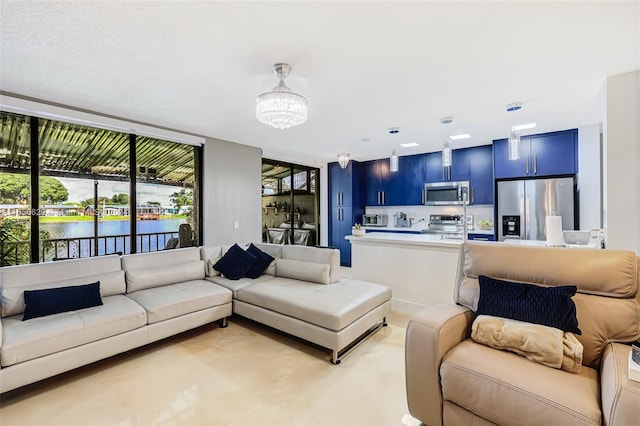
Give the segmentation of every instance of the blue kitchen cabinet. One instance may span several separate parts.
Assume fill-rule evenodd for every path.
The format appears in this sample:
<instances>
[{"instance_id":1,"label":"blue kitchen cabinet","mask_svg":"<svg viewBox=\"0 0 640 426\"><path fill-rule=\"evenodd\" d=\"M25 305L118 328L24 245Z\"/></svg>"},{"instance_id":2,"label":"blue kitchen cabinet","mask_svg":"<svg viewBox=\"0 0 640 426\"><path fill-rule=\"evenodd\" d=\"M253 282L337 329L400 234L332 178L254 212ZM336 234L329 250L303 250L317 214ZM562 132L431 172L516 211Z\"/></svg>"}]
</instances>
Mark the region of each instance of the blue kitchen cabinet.
<instances>
[{"instance_id":1,"label":"blue kitchen cabinet","mask_svg":"<svg viewBox=\"0 0 640 426\"><path fill-rule=\"evenodd\" d=\"M493 144L494 148L494 170L496 179L561 175L570 175L578 172L577 161L578 146L577 142L578 134L577 129L527 136L522 136L520 144L520 160L508 160L508 139L495 140Z\"/></svg>"},{"instance_id":2,"label":"blue kitchen cabinet","mask_svg":"<svg viewBox=\"0 0 640 426\"><path fill-rule=\"evenodd\" d=\"M399 172L391 173L393 181L388 199L388 205L422 205L424 202L423 197L424 185L426 181L426 163L424 154L418 154L414 155L404 156L399 157Z\"/></svg>"},{"instance_id":3,"label":"blue kitchen cabinet","mask_svg":"<svg viewBox=\"0 0 640 426\"><path fill-rule=\"evenodd\" d=\"M370 161L364 163L363 171L365 176L365 185L366 189L365 196L365 204L368 206L376 206L386 205L390 204L386 202L387 192L391 189L389 181L391 173L389 169L389 159L387 158Z\"/></svg>"},{"instance_id":4,"label":"blue kitchen cabinet","mask_svg":"<svg viewBox=\"0 0 640 426\"><path fill-rule=\"evenodd\" d=\"M364 189L363 174L361 170L362 164L355 161L350 161L347 168L343 169L336 163L328 163L329 191L329 205L331 216L328 226L329 246L335 247L340 250L341 264L345 266L351 266L351 245L344 237L351 234L351 228L356 223L361 222L363 210L362 196Z\"/></svg>"},{"instance_id":5,"label":"blue kitchen cabinet","mask_svg":"<svg viewBox=\"0 0 640 426\"><path fill-rule=\"evenodd\" d=\"M353 208L349 206L345 206L343 207L336 207L331 209L331 217L329 233L329 246L336 248L340 251L340 264L343 266L351 266L351 243L344 237L351 234L352 226L352 222L354 221Z\"/></svg>"},{"instance_id":6,"label":"blue kitchen cabinet","mask_svg":"<svg viewBox=\"0 0 640 426\"><path fill-rule=\"evenodd\" d=\"M493 158L493 150L491 145L485 145L476 147L468 148L470 192L469 197L470 204L478 205L479 204L494 204L494 198Z\"/></svg>"},{"instance_id":7,"label":"blue kitchen cabinet","mask_svg":"<svg viewBox=\"0 0 640 426\"><path fill-rule=\"evenodd\" d=\"M467 149L456 149L452 151L452 165L449 167L442 167L442 156L441 151L434 152L426 154L425 158L426 170L426 183L457 181L465 181L469 180L469 154Z\"/></svg>"}]
</instances>

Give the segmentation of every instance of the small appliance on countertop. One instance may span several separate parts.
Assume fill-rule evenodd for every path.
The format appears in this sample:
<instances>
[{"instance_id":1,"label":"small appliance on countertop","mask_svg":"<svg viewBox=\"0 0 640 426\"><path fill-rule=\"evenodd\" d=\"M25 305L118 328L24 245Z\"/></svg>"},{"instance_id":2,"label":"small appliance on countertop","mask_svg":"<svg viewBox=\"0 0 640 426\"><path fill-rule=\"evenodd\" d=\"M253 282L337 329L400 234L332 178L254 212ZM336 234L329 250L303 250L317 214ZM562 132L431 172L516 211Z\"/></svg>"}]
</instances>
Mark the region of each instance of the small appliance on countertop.
<instances>
[{"instance_id":1,"label":"small appliance on countertop","mask_svg":"<svg viewBox=\"0 0 640 426\"><path fill-rule=\"evenodd\" d=\"M388 214L363 214L363 226L380 227L386 227L388 224Z\"/></svg>"},{"instance_id":2,"label":"small appliance on countertop","mask_svg":"<svg viewBox=\"0 0 640 426\"><path fill-rule=\"evenodd\" d=\"M406 213L402 212L396 212L394 215L394 226L397 227L409 227L411 226L410 219L408 219Z\"/></svg>"},{"instance_id":3,"label":"small appliance on countertop","mask_svg":"<svg viewBox=\"0 0 640 426\"><path fill-rule=\"evenodd\" d=\"M464 239L463 219L463 215L430 215L429 226L421 232L423 233L439 235L444 239ZM470 222L471 227L473 227L472 215L467 215L467 220L471 219Z\"/></svg>"}]
</instances>

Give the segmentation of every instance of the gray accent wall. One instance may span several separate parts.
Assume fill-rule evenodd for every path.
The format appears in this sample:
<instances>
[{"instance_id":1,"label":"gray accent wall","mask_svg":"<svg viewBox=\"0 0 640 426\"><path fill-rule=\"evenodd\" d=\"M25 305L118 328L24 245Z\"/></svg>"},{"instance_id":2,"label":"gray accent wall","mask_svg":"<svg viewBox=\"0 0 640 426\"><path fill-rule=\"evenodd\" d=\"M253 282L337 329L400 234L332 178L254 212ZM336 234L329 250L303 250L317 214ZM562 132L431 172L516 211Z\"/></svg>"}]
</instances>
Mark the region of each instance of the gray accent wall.
<instances>
[{"instance_id":1,"label":"gray accent wall","mask_svg":"<svg viewBox=\"0 0 640 426\"><path fill-rule=\"evenodd\" d=\"M203 206L203 225L204 245L213 245L261 241L261 173L262 153L261 149L217 139L207 138L203 150L203 180L202 184Z\"/></svg>"}]
</instances>

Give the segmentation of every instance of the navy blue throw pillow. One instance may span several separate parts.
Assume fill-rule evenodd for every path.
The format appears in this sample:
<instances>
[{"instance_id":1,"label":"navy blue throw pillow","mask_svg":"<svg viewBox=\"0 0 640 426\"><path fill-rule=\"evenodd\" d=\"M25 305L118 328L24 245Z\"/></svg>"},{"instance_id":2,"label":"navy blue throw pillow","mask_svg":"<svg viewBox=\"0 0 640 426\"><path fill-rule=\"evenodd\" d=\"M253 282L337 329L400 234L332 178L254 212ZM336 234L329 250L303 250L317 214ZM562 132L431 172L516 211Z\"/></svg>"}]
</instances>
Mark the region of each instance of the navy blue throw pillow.
<instances>
[{"instance_id":1,"label":"navy blue throw pillow","mask_svg":"<svg viewBox=\"0 0 640 426\"><path fill-rule=\"evenodd\" d=\"M90 284L38 290L28 290L24 291L25 310L23 316L23 321L39 317L97 306L103 305L100 293L100 281Z\"/></svg>"},{"instance_id":2,"label":"navy blue throw pillow","mask_svg":"<svg viewBox=\"0 0 640 426\"><path fill-rule=\"evenodd\" d=\"M274 259L272 256L264 252L251 243L249 247L246 251L250 253L256 257L256 261L249 269L244 276L249 278L254 279L258 278L271 263Z\"/></svg>"},{"instance_id":3,"label":"navy blue throw pillow","mask_svg":"<svg viewBox=\"0 0 640 426\"><path fill-rule=\"evenodd\" d=\"M480 294L476 313L495 316L548 326L576 334L581 336L581 331L578 327L575 304L571 298L577 292L577 286L542 287L530 284L514 283L479 275Z\"/></svg>"},{"instance_id":4,"label":"navy blue throw pillow","mask_svg":"<svg viewBox=\"0 0 640 426\"><path fill-rule=\"evenodd\" d=\"M233 280L238 280L246 275L246 273L256 261L256 257L252 254L247 252L236 244L234 244L225 254L222 258L217 261L213 267L216 270L222 273L227 278Z\"/></svg>"}]
</instances>

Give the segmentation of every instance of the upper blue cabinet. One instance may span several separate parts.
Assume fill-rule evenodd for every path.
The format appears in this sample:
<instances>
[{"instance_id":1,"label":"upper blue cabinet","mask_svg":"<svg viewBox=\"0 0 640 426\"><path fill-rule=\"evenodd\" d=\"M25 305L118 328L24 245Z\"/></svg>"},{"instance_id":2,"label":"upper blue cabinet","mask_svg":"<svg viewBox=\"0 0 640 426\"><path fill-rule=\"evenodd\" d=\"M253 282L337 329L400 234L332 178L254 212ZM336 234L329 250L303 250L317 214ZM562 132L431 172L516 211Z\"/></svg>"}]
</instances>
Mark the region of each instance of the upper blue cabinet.
<instances>
[{"instance_id":1,"label":"upper blue cabinet","mask_svg":"<svg viewBox=\"0 0 640 426\"><path fill-rule=\"evenodd\" d=\"M493 149L491 145L485 145L476 147L468 148L469 168L470 194L469 198L470 204L494 204L494 188L493 165Z\"/></svg>"},{"instance_id":2,"label":"upper blue cabinet","mask_svg":"<svg viewBox=\"0 0 640 426\"><path fill-rule=\"evenodd\" d=\"M387 205L391 206L412 205L422 205L422 192L425 181L425 165L424 154L399 157L398 171L391 172L388 158L370 161L363 163L363 168L365 175L365 183L366 189L365 202L366 206L376 206Z\"/></svg>"},{"instance_id":3,"label":"upper blue cabinet","mask_svg":"<svg viewBox=\"0 0 640 426\"><path fill-rule=\"evenodd\" d=\"M452 165L448 167L442 167L442 155L440 151L426 154L426 182L431 183L437 182L460 181L465 181L469 180L469 153L467 149L454 149L452 152Z\"/></svg>"},{"instance_id":4,"label":"upper blue cabinet","mask_svg":"<svg viewBox=\"0 0 640 426\"><path fill-rule=\"evenodd\" d=\"M504 139L494 141L494 170L496 179L509 178L577 174L577 155L578 149L577 145L578 133L577 129L527 136L522 136L520 144L520 160L508 160L508 140Z\"/></svg>"}]
</instances>

